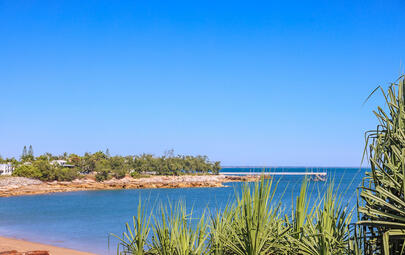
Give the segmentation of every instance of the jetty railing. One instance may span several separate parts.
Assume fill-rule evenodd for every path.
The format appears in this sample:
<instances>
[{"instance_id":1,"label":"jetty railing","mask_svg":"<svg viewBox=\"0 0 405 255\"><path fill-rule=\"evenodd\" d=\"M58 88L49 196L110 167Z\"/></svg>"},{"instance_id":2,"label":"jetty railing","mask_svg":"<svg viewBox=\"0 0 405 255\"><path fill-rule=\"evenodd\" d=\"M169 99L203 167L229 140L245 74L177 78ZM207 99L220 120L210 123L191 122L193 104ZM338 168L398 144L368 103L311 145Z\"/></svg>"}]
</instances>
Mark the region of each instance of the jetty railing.
<instances>
[{"instance_id":1,"label":"jetty railing","mask_svg":"<svg viewBox=\"0 0 405 255\"><path fill-rule=\"evenodd\" d=\"M326 176L327 174L327 172L220 172L221 175L309 175L322 176Z\"/></svg>"}]
</instances>

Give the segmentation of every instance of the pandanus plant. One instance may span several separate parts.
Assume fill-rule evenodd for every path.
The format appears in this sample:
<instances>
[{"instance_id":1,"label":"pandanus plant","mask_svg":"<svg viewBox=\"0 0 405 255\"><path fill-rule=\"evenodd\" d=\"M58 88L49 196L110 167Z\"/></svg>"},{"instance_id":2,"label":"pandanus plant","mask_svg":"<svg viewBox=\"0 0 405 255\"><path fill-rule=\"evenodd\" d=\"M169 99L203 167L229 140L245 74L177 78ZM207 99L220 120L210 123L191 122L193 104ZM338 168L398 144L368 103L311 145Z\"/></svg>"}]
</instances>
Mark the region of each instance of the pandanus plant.
<instances>
[{"instance_id":1,"label":"pandanus plant","mask_svg":"<svg viewBox=\"0 0 405 255\"><path fill-rule=\"evenodd\" d=\"M398 80L389 86L386 93L383 88L378 87L372 94L379 89L382 93L386 101L387 111L379 107L374 113L378 120L379 124L376 129L366 132L366 146L365 151L370 163L371 171L366 173L360 192L361 203L359 204L358 211L360 219L357 223L358 229L361 233L360 238L357 242L363 249L365 254L405 254L405 166L405 89L404 74Z\"/></svg>"},{"instance_id":2,"label":"pandanus plant","mask_svg":"<svg viewBox=\"0 0 405 255\"><path fill-rule=\"evenodd\" d=\"M120 241L117 247L117 255L142 255L146 254L149 249L148 239L150 230L150 225L151 213L148 217L146 210L142 205L141 198L138 204L137 215L133 217L133 222L132 226L128 223L126 223L126 231L122 235L122 237L112 234L111 235L115 237Z\"/></svg>"},{"instance_id":3,"label":"pandanus plant","mask_svg":"<svg viewBox=\"0 0 405 255\"><path fill-rule=\"evenodd\" d=\"M308 180L304 180L290 218L283 214L276 192L277 185L274 185L273 180L262 179L253 185L245 183L241 192L236 192L236 202L227 205L225 209L211 215L210 220L205 220L205 213L198 219L194 219L192 212L188 212L183 204L179 203L174 207L163 206L156 212L159 217L153 217L153 223L149 224L151 216L146 216L145 210L139 204L137 217L135 217L133 226L127 225L127 230L120 239L117 254L156 255L285 255L293 254L306 255L343 255L348 253L348 226L351 220L351 213L342 200L342 194L336 191L332 182L317 198L311 199L308 190ZM148 236L152 228L152 237Z\"/></svg>"},{"instance_id":4,"label":"pandanus plant","mask_svg":"<svg viewBox=\"0 0 405 255\"><path fill-rule=\"evenodd\" d=\"M290 254L321 255L344 255L348 254L349 244L349 225L351 221L353 210L349 209L343 198L345 190L341 190L339 184L336 188L333 181L326 186L319 192L324 194L314 197L318 192L308 192L308 180L306 179L302 182L300 193L296 200L295 206L292 210L291 224L292 230L289 236L292 249Z\"/></svg>"},{"instance_id":5,"label":"pandanus plant","mask_svg":"<svg viewBox=\"0 0 405 255\"><path fill-rule=\"evenodd\" d=\"M137 216L133 216L133 224L126 223L126 230L121 237L114 234L110 234L118 239L117 255L197 255L206 254L208 233L204 215L194 224L193 212L187 213L186 208L182 203L167 207L163 205L156 212L161 217L153 217L153 223L150 223L153 213L150 211L148 216L145 209L139 201L138 211ZM149 235L152 229L152 236Z\"/></svg>"},{"instance_id":6,"label":"pandanus plant","mask_svg":"<svg viewBox=\"0 0 405 255\"><path fill-rule=\"evenodd\" d=\"M162 205L160 211L160 218L155 218L153 228L152 247L149 252L151 254L164 255L195 255L206 254L207 246L206 242L208 237L207 226L204 214L202 215L200 219L193 219L193 211L187 213L185 205L179 202L175 207L170 206L168 207Z\"/></svg>"},{"instance_id":7,"label":"pandanus plant","mask_svg":"<svg viewBox=\"0 0 405 255\"><path fill-rule=\"evenodd\" d=\"M212 254L254 255L281 254L288 254L289 247L287 241L287 234L289 230L281 216L280 205L275 199L276 185L273 186L273 181L263 179L252 187L248 183L244 184L241 195L237 194L237 198L235 204L225 210L224 213L214 218L213 224L211 244Z\"/></svg>"}]
</instances>

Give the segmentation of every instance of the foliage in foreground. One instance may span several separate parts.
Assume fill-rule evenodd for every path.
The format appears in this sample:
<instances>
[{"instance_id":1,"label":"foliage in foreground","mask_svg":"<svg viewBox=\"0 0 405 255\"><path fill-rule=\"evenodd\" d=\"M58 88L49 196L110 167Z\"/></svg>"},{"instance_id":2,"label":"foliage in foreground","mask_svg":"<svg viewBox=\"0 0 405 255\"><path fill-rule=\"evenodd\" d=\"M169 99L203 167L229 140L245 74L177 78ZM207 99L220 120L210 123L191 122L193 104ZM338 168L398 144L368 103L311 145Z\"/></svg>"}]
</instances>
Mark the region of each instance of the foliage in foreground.
<instances>
[{"instance_id":1,"label":"foliage in foreground","mask_svg":"<svg viewBox=\"0 0 405 255\"><path fill-rule=\"evenodd\" d=\"M359 230L360 236L356 236L357 240L356 244L364 250L364 254L405 254L405 143L405 87L404 76L401 76L396 83L392 83L389 87L387 93L380 87L388 108L388 112L379 107L374 113L379 121L377 128L366 133L366 147L370 161L371 171L367 173L360 191L361 203L358 209L361 219L357 224Z\"/></svg>"},{"instance_id":2,"label":"foliage in foreground","mask_svg":"<svg viewBox=\"0 0 405 255\"><path fill-rule=\"evenodd\" d=\"M237 198L233 204L229 204L223 211L212 213L208 212L210 217L205 213L198 219L193 218L193 213L187 211L184 205L180 204L167 208L163 206L158 211L159 217L154 218L150 224L151 212L148 217L143 207L139 206L137 217L134 217L132 229L127 223L127 230L119 239L117 254L144 254L173 255L208 254L223 255L294 254L348 254L349 228L352 214L336 194L336 189L331 185L324 193L323 197L311 198L307 192L307 179L303 183L296 207L292 209L292 216L288 217L281 209L281 205L275 198L276 185L270 180L263 179L252 187L248 184L243 185L242 194L236 194Z\"/></svg>"},{"instance_id":3,"label":"foliage in foreground","mask_svg":"<svg viewBox=\"0 0 405 255\"><path fill-rule=\"evenodd\" d=\"M334 254L339 255L348 254L349 240L349 225L352 218L353 210L348 209L347 204L343 205L342 197L344 193L340 192L339 187L335 188L333 181L328 187L320 202L313 201L315 205L310 209L309 205L311 198L308 198L307 182L301 186L301 190L296 203L296 207L293 211L292 223L293 229L292 242L295 248L291 254L308 254L319 255Z\"/></svg>"},{"instance_id":4,"label":"foliage in foreground","mask_svg":"<svg viewBox=\"0 0 405 255\"><path fill-rule=\"evenodd\" d=\"M344 204L332 182L322 197L314 198L309 195L307 181L305 180L290 215L282 214L280 204L274 201L274 188L271 182L263 180L255 185L253 190L246 185L243 187L242 194L233 205L228 205L222 212L213 213L207 221L204 216L199 220L198 235L203 239L187 238L173 242L172 238L179 228L190 230L191 222L186 220L188 216L185 210L178 211L178 217L170 218L175 224L160 223L156 218L152 228L156 229L163 224L162 231L155 231L150 242L148 228L144 228L140 235L130 236L124 233L127 238L118 245L118 254L206 254L225 255L298 254L307 255L362 254L399 255L405 254L405 76L403 75L385 91L380 88L386 101L388 113L380 107L374 112L380 123L375 130L366 132L366 149L368 153L371 169L366 175L361 186L357 210L359 221L355 223L354 231L349 230L353 211ZM137 243L141 237L145 245L131 250L128 244ZM162 219L166 219L166 213L172 214L162 209ZM191 247L201 247L198 250ZM140 222L137 218L133 221Z\"/></svg>"}]
</instances>

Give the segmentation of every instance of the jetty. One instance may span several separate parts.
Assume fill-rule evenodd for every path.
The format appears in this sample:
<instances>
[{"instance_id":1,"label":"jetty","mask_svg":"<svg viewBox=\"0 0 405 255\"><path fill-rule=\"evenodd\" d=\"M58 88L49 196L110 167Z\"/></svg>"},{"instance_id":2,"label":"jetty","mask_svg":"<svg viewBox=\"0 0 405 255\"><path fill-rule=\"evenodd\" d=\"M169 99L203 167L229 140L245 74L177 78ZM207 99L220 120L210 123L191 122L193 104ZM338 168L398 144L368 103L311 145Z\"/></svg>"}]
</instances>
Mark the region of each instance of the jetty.
<instances>
[{"instance_id":1,"label":"jetty","mask_svg":"<svg viewBox=\"0 0 405 255\"><path fill-rule=\"evenodd\" d=\"M220 172L220 174L225 175L301 175L320 176L326 176L327 174L327 172Z\"/></svg>"}]
</instances>

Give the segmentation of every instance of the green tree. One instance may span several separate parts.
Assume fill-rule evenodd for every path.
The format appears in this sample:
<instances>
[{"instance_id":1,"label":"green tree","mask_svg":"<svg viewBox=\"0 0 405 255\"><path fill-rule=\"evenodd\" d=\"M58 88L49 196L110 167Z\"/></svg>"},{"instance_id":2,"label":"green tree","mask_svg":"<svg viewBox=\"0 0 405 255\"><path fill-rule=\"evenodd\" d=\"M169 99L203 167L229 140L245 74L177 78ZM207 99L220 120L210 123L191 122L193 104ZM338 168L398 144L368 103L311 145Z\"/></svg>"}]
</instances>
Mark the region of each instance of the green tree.
<instances>
[{"instance_id":1,"label":"green tree","mask_svg":"<svg viewBox=\"0 0 405 255\"><path fill-rule=\"evenodd\" d=\"M78 169L76 168L65 168L59 167L61 168L56 169L56 174L55 179L59 181L71 181L77 178L78 176Z\"/></svg>"},{"instance_id":2,"label":"green tree","mask_svg":"<svg viewBox=\"0 0 405 255\"><path fill-rule=\"evenodd\" d=\"M32 145L30 145L28 151L28 155L27 153L28 156L33 158L34 156L33 148Z\"/></svg>"},{"instance_id":3,"label":"green tree","mask_svg":"<svg viewBox=\"0 0 405 255\"><path fill-rule=\"evenodd\" d=\"M44 181L50 181L57 180L57 168L59 167L50 164L48 161L42 160L36 160L33 164L33 166L37 168L41 172L41 176L40 179Z\"/></svg>"},{"instance_id":4,"label":"green tree","mask_svg":"<svg viewBox=\"0 0 405 255\"><path fill-rule=\"evenodd\" d=\"M34 167L38 169L41 174L40 179L47 181L58 180L71 180L77 177L78 173L85 174L96 172L98 180L104 180L112 177L119 178L123 178L129 173L139 176L139 174L152 172L161 175L178 175L190 173L218 173L220 168L220 162L211 163L206 156L188 156L174 155L174 150L168 150L160 157L148 154L121 156L110 156L108 148L105 153L101 150L94 153L86 153L82 156L65 153L63 155L55 156L50 153L46 153L35 158L33 154L32 146L29 146L28 152L26 146L24 146L21 162L29 161L33 163ZM62 167L57 164L52 164L52 160L57 160L64 159L74 166L74 170ZM11 162L15 166L21 163L14 159L0 159L0 162Z\"/></svg>"},{"instance_id":5,"label":"green tree","mask_svg":"<svg viewBox=\"0 0 405 255\"><path fill-rule=\"evenodd\" d=\"M16 167L12 174L14 176L24 177L37 179L41 179L42 175L40 170L36 167L32 165L20 165Z\"/></svg>"},{"instance_id":6,"label":"green tree","mask_svg":"<svg viewBox=\"0 0 405 255\"><path fill-rule=\"evenodd\" d=\"M57 159L50 153L48 152L44 154L47 158L48 161L52 159Z\"/></svg>"},{"instance_id":7,"label":"green tree","mask_svg":"<svg viewBox=\"0 0 405 255\"><path fill-rule=\"evenodd\" d=\"M41 155L37 157L36 160L43 160L47 161L48 159L46 155Z\"/></svg>"},{"instance_id":8,"label":"green tree","mask_svg":"<svg viewBox=\"0 0 405 255\"><path fill-rule=\"evenodd\" d=\"M69 162L77 167L81 166L80 165L81 159L81 157L75 154L70 154L68 158L68 160Z\"/></svg>"},{"instance_id":9,"label":"green tree","mask_svg":"<svg viewBox=\"0 0 405 255\"><path fill-rule=\"evenodd\" d=\"M27 148L28 147L24 146L23 151L21 157L22 161L23 159L24 161L27 156Z\"/></svg>"},{"instance_id":10,"label":"green tree","mask_svg":"<svg viewBox=\"0 0 405 255\"><path fill-rule=\"evenodd\" d=\"M221 171L220 161L218 161L214 162L214 163L212 171L213 174L219 174L220 169Z\"/></svg>"},{"instance_id":11,"label":"green tree","mask_svg":"<svg viewBox=\"0 0 405 255\"><path fill-rule=\"evenodd\" d=\"M110 178L109 171L108 169L100 169L97 173L95 177L97 182L108 180Z\"/></svg>"}]
</instances>

